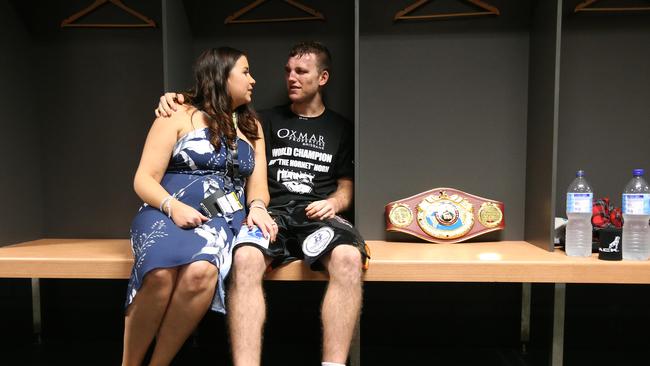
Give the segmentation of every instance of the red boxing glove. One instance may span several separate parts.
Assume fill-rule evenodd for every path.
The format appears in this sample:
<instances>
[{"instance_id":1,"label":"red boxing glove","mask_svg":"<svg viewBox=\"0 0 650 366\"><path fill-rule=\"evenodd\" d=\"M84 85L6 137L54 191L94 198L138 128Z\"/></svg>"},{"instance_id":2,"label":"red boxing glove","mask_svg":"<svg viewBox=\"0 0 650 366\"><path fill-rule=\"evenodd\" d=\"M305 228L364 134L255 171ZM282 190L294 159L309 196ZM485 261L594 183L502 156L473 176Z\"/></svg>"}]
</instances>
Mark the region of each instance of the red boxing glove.
<instances>
[{"instance_id":1,"label":"red boxing glove","mask_svg":"<svg viewBox=\"0 0 650 366\"><path fill-rule=\"evenodd\" d=\"M610 222L610 211L611 207L609 203L609 197L605 197L595 201L592 208L592 225L599 228L603 228L607 226Z\"/></svg>"},{"instance_id":2,"label":"red boxing glove","mask_svg":"<svg viewBox=\"0 0 650 366\"><path fill-rule=\"evenodd\" d=\"M622 212L621 208L615 208L610 211L610 217L609 215L610 223L617 228L622 228L623 224L623 221Z\"/></svg>"},{"instance_id":3,"label":"red boxing glove","mask_svg":"<svg viewBox=\"0 0 650 366\"><path fill-rule=\"evenodd\" d=\"M622 228L623 221L621 209L619 208L615 208L611 205L608 197L604 197L595 201L593 205L592 212L592 225L598 228L604 228L611 225L617 228Z\"/></svg>"}]
</instances>

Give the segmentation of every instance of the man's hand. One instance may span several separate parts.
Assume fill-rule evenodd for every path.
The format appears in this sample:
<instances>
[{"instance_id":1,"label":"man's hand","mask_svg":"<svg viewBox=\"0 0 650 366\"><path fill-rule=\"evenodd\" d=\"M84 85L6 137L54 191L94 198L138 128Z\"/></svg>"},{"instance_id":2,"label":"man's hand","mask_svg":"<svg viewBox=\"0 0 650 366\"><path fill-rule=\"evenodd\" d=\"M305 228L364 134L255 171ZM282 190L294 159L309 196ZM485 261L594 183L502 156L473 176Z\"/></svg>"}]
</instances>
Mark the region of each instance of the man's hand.
<instances>
[{"instance_id":1,"label":"man's hand","mask_svg":"<svg viewBox=\"0 0 650 366\"><path fill-rule=\"evenodd\" d=\"M332 218L338 213L339 206L337 201L333 198L328 198L328 199L316 201L313 202L306 207L305 212L308 219L315 220L324 220Z\"/></svg>"},{"instance_id":2,"label":"man's hand","mask_svg":"<svg viewBox=\"0 0 650 366\"><path fill-rule=\"evenodd\" d=\"M155 110L156 117L170 117L173 112L177 110L178 105L184 103L184 97L181 93L168 92L160 97L159 105Z\"/></svg>"}]
</instances>

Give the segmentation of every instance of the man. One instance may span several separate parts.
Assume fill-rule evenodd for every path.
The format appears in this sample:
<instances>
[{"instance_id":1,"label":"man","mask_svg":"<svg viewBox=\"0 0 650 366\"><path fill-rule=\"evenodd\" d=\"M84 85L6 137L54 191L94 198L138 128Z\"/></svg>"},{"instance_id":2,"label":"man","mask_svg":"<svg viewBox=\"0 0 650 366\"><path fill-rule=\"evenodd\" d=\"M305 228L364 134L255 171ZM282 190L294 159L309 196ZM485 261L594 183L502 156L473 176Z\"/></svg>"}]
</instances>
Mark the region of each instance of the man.
<instances>
[{"instance_id":1,"label":"man","mask_svg":"<svg viewBox=\"0 0 650 366\"><path fill-rule=\"evenodd\" d=\"M366 247L360 235L352 225L337 215L350 207L353 196L353 127L344 118L324 106L322 92L329 79L331 56L326 47L318 42L305 42L292 47L285 68L285 77L290 105L277 107L260 113L266 142L269 190L271 197L268 209L278 225L277 240L267 246L246 245L236 248L234 256L230 291L228 295L228 313L234 366L260 365L262 334L266 308L262 285L265 270L296 259L303 259L314 270L325 269L329 274L329 283L322 303L321 314L323 329L323 366L345 365L355 326L359 317L362 300L361 274L368 257ZM162 97L157 114L167 115L170 111L175 94L169 93ZM250 206L263 204L255 200Z\"/></svg>"}]
</instances>

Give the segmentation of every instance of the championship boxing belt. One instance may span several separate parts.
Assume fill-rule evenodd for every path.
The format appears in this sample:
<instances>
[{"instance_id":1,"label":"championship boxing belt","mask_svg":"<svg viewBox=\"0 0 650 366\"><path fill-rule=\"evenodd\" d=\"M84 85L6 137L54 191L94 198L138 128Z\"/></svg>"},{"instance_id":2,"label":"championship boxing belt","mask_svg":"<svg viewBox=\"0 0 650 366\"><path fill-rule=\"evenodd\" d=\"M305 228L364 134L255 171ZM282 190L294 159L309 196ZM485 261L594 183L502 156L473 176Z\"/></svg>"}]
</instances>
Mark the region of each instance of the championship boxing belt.
<instances>
[{"instance_id":1,"label":"championship boxing belt","mask_svg":"<svg viewBox=\"0 0 650 366\"><path fill-rule=\"evenodd\" d=\"M504 211L504 203L469 194L465 192L450 188L436 188L413 196L390 203L385 207L386 221L386 230L402 232L413 235L424 240L437 243L454 243L463 241L491 231L501 230L505 228Z\"/></svg>"}]
</instances>

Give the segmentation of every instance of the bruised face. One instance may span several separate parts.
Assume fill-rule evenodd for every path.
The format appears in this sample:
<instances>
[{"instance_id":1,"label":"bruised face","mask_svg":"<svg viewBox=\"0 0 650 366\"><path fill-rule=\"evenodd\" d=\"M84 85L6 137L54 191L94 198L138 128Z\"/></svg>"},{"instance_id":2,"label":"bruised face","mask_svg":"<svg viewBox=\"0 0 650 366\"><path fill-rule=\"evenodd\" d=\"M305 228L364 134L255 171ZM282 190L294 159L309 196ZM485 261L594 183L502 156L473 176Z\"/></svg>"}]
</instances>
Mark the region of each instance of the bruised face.
<instances>
[{"instance_id":1,"label":"bruised face","mask_svg":"<svg viewBox=\"0 0 650 366\"><path fill-rule=\"evenodd\" d=\"M304 102L312 99L319 91L321 86L326 84L330 73L326 70L320 71L318 65L318 59L316 55L312 53L302 55L297 55L289 58L285 66L285 77L288 94L289 99L293 102Z\"/></svg>"},{"instance_id":2,"label":"bruised face","mask_svg":"<svg viewBox=\"0 0 650 366\"><path fill-rule=\"evenodd\" d=\"M252 92L255 81L252 77L247 59L245 56L241 56L231 70L227 82L228 91L232 100L232 108L234 109L240 106L251 102L252 98Z\"/></svg>"}]
</instances>

